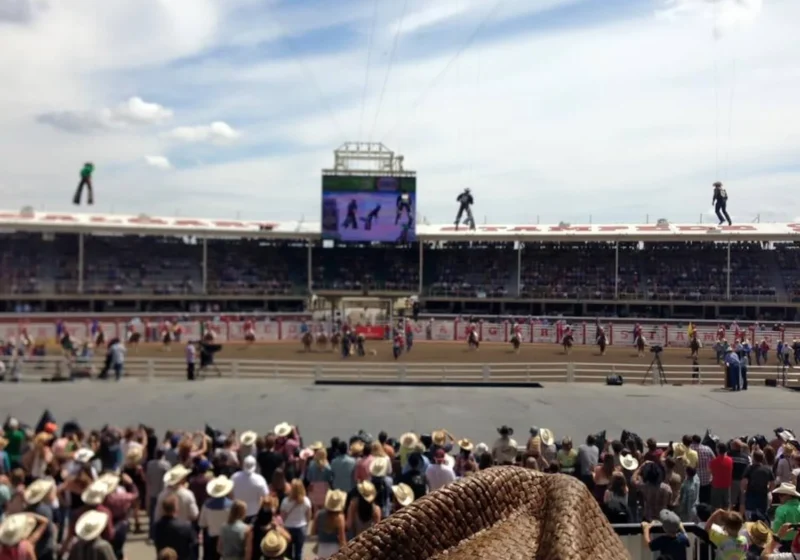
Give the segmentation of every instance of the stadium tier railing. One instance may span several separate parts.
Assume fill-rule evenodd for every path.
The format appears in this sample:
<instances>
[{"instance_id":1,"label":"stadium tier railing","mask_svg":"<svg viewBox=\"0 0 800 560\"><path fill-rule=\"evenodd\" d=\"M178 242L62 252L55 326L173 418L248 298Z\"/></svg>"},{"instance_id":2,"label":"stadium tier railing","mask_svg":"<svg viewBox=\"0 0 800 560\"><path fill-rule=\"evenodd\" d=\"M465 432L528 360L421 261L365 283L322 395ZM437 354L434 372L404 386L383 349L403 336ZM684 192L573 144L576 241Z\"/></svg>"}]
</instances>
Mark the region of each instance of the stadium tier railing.
<instances>
[{"instance_id":1,"label":"stadium tier railing","mask_svg":"<svg viewBox=\"0 0 800 560\"><path fill-rule=\"evenodd\" d=\"M630 384L652 383L654 379L647 360L637 364L621 364L597 362L509 363L419 363L415 362L373 363L352 358L342 362L322 363L295 361L233 360L221 359L203 372L205 377L221 377L229 379L268 379L334 382L417 383L423 382L492 384L497 383L605 383L608 376L617 375ZM10 381L16 368L22 381L38 381L46 378L68 379L71 371L75 378L96 377L102 368L104 360L100 357L71 365L61 356L27 357L17 368L5 357L5 379ZM125 377L147 380L185 378L187 366L184 360L176 357L141 358L133 356L127 359L124 367ZM695 378L692 365L665 365L667 383L686 385L697 383L723 386L723 373L721 367L710 365L701 366L699 377ZM766 380L782 379L782 373L776 365L768 366L749 366L747 379L751 385L764 385ZM787 372L787 383L796 384L800 373L792 369Z\"/></svg>"}]
</instances>

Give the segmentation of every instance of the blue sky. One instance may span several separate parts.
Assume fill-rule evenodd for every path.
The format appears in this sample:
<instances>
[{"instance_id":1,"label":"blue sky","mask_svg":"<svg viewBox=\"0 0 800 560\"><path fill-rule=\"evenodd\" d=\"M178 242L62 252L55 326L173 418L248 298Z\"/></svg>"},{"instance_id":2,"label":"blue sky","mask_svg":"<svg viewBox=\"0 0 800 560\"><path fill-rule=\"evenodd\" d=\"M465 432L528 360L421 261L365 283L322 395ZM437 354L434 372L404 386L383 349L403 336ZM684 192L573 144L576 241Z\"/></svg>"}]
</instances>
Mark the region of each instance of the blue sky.
<instances>
[{"instance_id":1,"label":"blue sky","mask_svg":"<svg viewBox=\"0 0 800 560\"><path fill-rule=\"evenodd\" d=\"M66 211L83 161L96 163L97 211L282 219L319 217L320 170L332 164L334 149L344 141L380 141L405 157L406 167L419 171L419 210L432 224L452 221L454 195L466 185L476 194L476 217L493 223L558 222L632 222L660 218L690 222L708 213L712 181L720 178L729 189L733 218L747 222L758 214L771 220L794 220L799 214L792 194L800 176L796 163L800 126L800 43L795 39L800 2L791 0L689 0L168 0L0 0L0 70L6 78L0 92L0 190L7 208L26 206Z\"/></svg>"}]
</instances>

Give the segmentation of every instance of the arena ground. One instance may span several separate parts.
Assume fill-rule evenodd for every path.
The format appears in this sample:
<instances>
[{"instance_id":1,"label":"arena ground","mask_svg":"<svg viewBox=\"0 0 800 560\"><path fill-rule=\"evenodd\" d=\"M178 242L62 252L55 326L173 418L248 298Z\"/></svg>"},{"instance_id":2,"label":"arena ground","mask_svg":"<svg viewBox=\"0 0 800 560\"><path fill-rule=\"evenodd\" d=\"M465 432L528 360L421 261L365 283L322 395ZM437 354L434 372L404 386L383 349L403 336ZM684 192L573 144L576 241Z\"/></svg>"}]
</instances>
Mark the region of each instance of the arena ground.
<instances>
[{"instance_id":1,"label":"arena ground","mask_svg":"<svg viewBox=\"0 0 800 560\"><path fill-rule=\"evenodd\" d=\"M624 364L649 364L653 355L647 351L644 357L639 357L634 347L609 346L604 357L596 346L574 346L570 355L566 354L561 346L553 344L523 344L519 354L515 353L509 343L483 343L478 351L469 351L465 342L420 341L415 343L411 351L401 356L400 361L420 363L547 363L588 362ZM246 359L280 361L338 362L342 360L340 353L329 350L305 352L299 342L280 342L276 343L255 343L251 345L240 343L225 344L217 359ZM394 363L391 344L385 341L367 342L367 357L352 359L360 361ZM182 346L174 344L171 351L166 352L161 344L148 343L129 348L129 355L133 357L163 357L176 353ZM688 348L666 348L661 356L664 365L691 365ZM715 363L712 351L704 348L701 355L701 362L709 364Z\"/></svg>"}]
</instances>

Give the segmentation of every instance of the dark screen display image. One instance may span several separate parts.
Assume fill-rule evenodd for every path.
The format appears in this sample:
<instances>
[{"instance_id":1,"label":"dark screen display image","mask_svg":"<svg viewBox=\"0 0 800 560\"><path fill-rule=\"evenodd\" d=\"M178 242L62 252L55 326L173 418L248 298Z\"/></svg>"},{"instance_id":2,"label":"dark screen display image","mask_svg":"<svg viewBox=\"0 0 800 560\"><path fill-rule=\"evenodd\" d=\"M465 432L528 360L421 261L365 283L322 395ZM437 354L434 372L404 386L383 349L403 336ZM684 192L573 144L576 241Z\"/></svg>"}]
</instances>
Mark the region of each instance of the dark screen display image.
<instances>
[{"instance_id":1,"label":"dark screen display image","mask_svg":"<svg viewBox=\"0 0 800 560\"><path fill-rule=\"evenodd\" d=\"M366 242L407 243L415 240L416 201L416 177L345 175L322 175L322 238L349 242Z\"/></svg>"},{"instance_id":2,"label":"dark screen display image","mask_svg":"<svg viewBox=\"0 0 800 560\"><path fill-rule=\"evenodd\" d=\"M322 238L343 241L406 243L415 241L415 221L416 203L415 194L396 192L327 192L323 194L322 213Z\"/></svg>"}]
</instances>

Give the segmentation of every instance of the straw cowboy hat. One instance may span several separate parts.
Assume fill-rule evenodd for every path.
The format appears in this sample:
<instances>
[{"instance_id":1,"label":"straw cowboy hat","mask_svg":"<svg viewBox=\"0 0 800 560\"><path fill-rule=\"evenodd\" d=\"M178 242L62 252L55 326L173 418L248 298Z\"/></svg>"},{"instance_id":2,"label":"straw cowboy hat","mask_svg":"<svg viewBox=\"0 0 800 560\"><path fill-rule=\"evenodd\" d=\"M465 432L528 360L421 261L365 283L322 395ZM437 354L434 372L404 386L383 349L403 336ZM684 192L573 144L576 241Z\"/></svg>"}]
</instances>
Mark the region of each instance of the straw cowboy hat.
<instances>
[{"instance_id":1,"label":"straw cowboy hat","mask_svg":"<svg viewBox=\"0 0 800 560\"><path fill-rule=\"evenodd\" d=\"M74 453L73 460L79 463L87 463L93 459L95 454L91 449L86 448L82 448Z\"/></svg>"},{"instance_id":2,"label":"straw cowboy hat","mask_svg":"<svg viewBox=\"0 0 800 560\"><path fill-rule=\"evenodd\" d=\"M795 484L787 482L788 483L783 483L777 488L772 491L772 494L787 495L800 498L800 492L798 492Z\"/></svg>"},{"instance_id":3,"label":"straw cowboy hat","mask_svg":"<svg viewBox=\"0 0 800 560\"><path fill-rule=\"evenodd\" d=\"M338 490L329 490L326 494L324 502L324 509L331 512L341 512L344 508L347 496L345 492Z\"/></svg>"},{"instance_id":4,"label":"straw cowboy hat","mask_svg":"<svg viewBox=\"0 0 800 560\"><path fill-rule=\"evenodd\" d=\"M309 448L308 448L301 450L299 454L299 458L302 460L308 460L314 457L315 451Z\"/></svg>"},{"instance_id":5,"label":"straw cowboy hat","mask_svg":"<svg viewBox=\"0 0 800 560\"><path fill-rule=\"evenodd\" d=\"M292 426L289 423L284 422L277 424L274 428L274 432L276 436L281 437L287 437L291 435L293 430Z\"/></svg>"},{"instance_id":6,"label":"straw cowboy hat","mask_svg":"<svg viewBox=\"0 0 800 560\"><path fill-rule=\"evenodd\" d=\"M184 466L179 464L168 471L163 477L163 481L166 486L177 486L187 478L191 472Z\"/></svg>"},{"instance_id":7,"label":"straw cowboy hat","mask_svg":"<svg viewBox=\"0 0 800 560\"><path fill-rule=\"evenodd\" d=\"M33 531L36 525L35 519L30 515L26 513L17 513L6 517L0 526L0 544L10 547L13 547L29 537Z\"/></svg>"},{"instance_id":8,"label":"straw cowboy hat","mask_svg":"<svg viewBox=\"0 0 800 560\"><path fill-rule=\"evenodd\" d=\"M25 489L23 494L24 500L28 505L35 505L39 503L52 491L55 486L54 480L49 478L45 479L40 479L33 482Z\"/></svg>"},{"instance_id":9,"label":"straw cowboy hat","mask_svg":"<svg viewBox=\"0 0 800 560\"><path fill-rule=\"evenodd\" d=\"M437 430L432 432L431 439L434 444L438 446L442 446L446 445L447 441L447 433L443 430Z\"/></svg>"},{"instance_id":10,"label":"straw cowboy hat","mask_svg":"<svg viewBox=\"0 0 800 560\"><path fill-rule=\"evenodd\" d=\"M539 436L542 443L548 446L552 446L555 442L555 438L553 432L548 429L544 428L539 430Z\"/></svg>"},{"instance_id":11,"label":"straw cowboy hat","mask_svg":"<svg viewBox=\"0 0 800 560\"><path fill-rule=\"evenodd\" d=\"M370 467L370 474L375 477L385 477L389 472L391 465L389 458L387 457L378 456L374 458Z\"/></svg>"},{"instance_id":12,"label":"straw cowboy hat","mask_svg":"<svg viewBox=\"0 0 800 560\"><path fill-rule=\"evenodd\" d=\"M282 534L275 530L271 530L266 533L260 544L261 553L268 558L282 558L288 546L288 542Z\"/></svg>"},{"instance_id":13,"label":"straw cowboy hat","mask_svg":"<svg viewBox=\"0 0 800 560\"><path fill-rule=\"evenodd\" d=\"M126 454L126 462L132 464L136 464L140 463L143 457L143 447L139 445L132 445L128 450Z\"/></svg>"},{"instance_id":14,"label":"straw cowboy hat","mask_svg":"<svg viewBox=\"0 0 800 560\"><path fill-rule=\"evenodd\" d=\"M411 449L417 444L419 440L416 434L409 432L401 435L399 439L400 445L404 448Z\"/></svg>"},{"instance_id":15,"label":"straw cowboy hat","mask_svg":"<svg viewBox=\"0 0 800 560\"><path fill-rule=\"evenodd\" d=\"M745 523L745 529L752 543L762 548L766 548L771 544L772 538L772 533L769 527L762 520L757 522L749 523Z\"/></svg>"},{"instance_id":16,"label":"straw cowboy hat","mask_svg":"<svg viewBox=\"0 0 800 560\"><path fill-rule=\"evenodd\" d=\"M337 560L359 560L390 557L394 560L417 560L421 558L447 558L451 560L472 560L480 558L537 558L581 560L619 560L631 556L585 485L572 476L545 474L522 468L509 466L487 469L467 478L450 483L447 487L431 493L403 508L401 515L392 515L355 537L336 556ZM536 531L537 527L556 527L560 534L569 534L570 539L554 538L546 532ZM453 509L453 496L458 496L459 515L455 517L439 514ZM582 507L575 509L575 503L581 503Z\"/></svg>"},{"instance_id":17,"label":"straw cowboy hat","mask_svg":"<svg viewBox=\"0 0 800 560\"><path fill-rule=\"evenodd\" d=\"M325 447L324 443L320 441L316 441L309 446L309 449L313 452L324 449Z\"/></svg>"},{"instance_id":18,"label":"straw cowboy hat","mask_svg":"<svg viewBox=\"0 0 800 560\"><path fill-rule=\"evenodd\" d=\"M102 533L108 524L109 518L107 513L96 510L89 510L79 517L76 523L75 529L75 533L78 538L84 541L92 541L98 538Z\"/></svg>"},{"instance_id":19,"label":"straw cowboy hat","mask_svg":"<svg viewBox=\"0 0 800 560\"><path fill-rule=\"evenodd\" d=\"M118 487L120 483L120 476L113 473L106 473L97 478L98 482L104 483L108 488L108 494L113 493Z\"/></svg>"},{"instance_id":20,"label":"straw cowboy hat","mask_svg":"<svg viewBox=\"0 0 800 560\"><path fill-rule=\"evenodd\" d=\"M39 445L44 445L50 442L54 438L53 434L45 432L39 432L34 438L34 444Z\"/></svg>"},{"instance_id":21,"label":"straw cowboy hat","mask_svg":"<svg viewBox=\"0 0 800 560\"><path fill-rule=\"evenodd\" d=\"M639 463L637 459L631 455L624 455L620 457L620 465L624 470L631 471L635 471L639 467Z\"/></svg>"},{"instance_id":22,"label":"straw cowboy hat","mask_svg":"<svg viewBox=\"0 0 800 560\"><path fill-rule=\"evenodd\" d=\"M369 481L363 481L357 484L357 489L359 493L367 502L372 503L375 499L377 495L376 489L373 483Z\"/></svg>"},{"instance_id":23,"label":"straw cowboy hat","mask_svg":"<svg viewBox=\"0 0 800 560\"><path fill-rule=\"evenodd\" d=\"M474 447L473 443L468 439L462 439L457 441L457 443L459 447L462 451L472 451Z\"/></svg>"},{"instance_id":24,"label":"straw cowboy hat","mask_svg":"<svg viewBox=\"0 0 800 560\"><path fill-rule=\"evenodd\" d=\"M233 483L227 476L221 475L209 481L206 486L206 490L208 495L213 498L222 498L228 496L233 489Z\"/></svg>"},{"instance_id":25,"label":"straw cowboy hat","mask_svg":"<svg viewBox=\"0 0 800 560\"><path fill-rule=\"evenodd\" d=\"M240 443L245 446L253 446L257 440L257 436L256 432L252 431L246 431L241 434L240 439Z\"/></svg>"},{"instance_id":26,"label":"straw cowboy hat","mask_svg":"<svg viewBox=\"0 0 800 560\"><path fill-rule=\"evenodd\" d=\"M109 493L109 489L107 485L100 481L95 481L86 488L81 495L81 500L85 503L83 504L94 506L102 504Z\"/></svg>"},{"instance_id":27,"label":"straw cowboy hat","mask_svg":"<svg viewBox=\"0 0 800 560\"><path fill-rule=\"evenodd\" d=\"M414 495L413 491L411 487L404 483L400 483L392 486L392 492L397 502L402 506L407 506L414 501Z\"/></svg>"}]
</instances>

